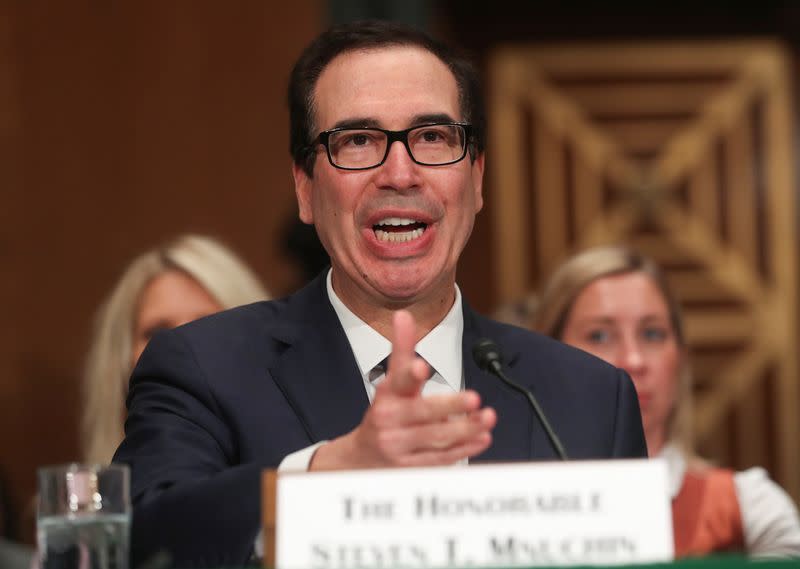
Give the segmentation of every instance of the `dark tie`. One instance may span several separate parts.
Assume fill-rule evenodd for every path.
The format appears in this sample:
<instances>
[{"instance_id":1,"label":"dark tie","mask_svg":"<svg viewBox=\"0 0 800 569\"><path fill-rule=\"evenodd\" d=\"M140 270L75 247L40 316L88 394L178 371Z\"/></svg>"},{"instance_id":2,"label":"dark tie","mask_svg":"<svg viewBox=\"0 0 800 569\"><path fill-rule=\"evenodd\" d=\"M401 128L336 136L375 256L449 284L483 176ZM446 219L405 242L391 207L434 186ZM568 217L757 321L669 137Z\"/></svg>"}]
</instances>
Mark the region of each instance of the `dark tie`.
<instances>
[{"instance_id":1,"label":"dark tie","mask_svg":"<svg viewBox=\"0 0 800 569\"><path fill-rule=\"evenodd\" d=\"M389 358L387 356L371 369L369 375L369 382L376 386L384 379L385 375L388 371ZM436 372L429 364L430 373L427 379L429 380ZM418 353L414 353L417 357L421 357Z\"/></svg>"},{"instance_id":2,"label":"dark tie","mask_svg":"<svg viewBox=\"0 0 800 569\"><path fill-rule=\"evenodd\" d=\"M370 383L376 387L383 379L385 375L388 370L388 357L382 360L371 369L369 373L369 379Z\"/></svg>"}]
</instances>

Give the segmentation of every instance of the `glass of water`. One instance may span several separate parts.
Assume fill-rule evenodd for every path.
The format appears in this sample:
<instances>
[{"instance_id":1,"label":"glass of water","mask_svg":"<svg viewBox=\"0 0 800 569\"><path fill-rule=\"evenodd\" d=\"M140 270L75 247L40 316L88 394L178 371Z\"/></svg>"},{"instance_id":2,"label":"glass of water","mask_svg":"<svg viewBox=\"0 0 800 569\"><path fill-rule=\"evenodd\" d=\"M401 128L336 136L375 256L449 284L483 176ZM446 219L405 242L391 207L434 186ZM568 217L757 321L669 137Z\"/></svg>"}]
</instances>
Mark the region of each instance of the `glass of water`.
<instances>
[{"instance_id":1,"label":"glass of water","mask_svg":"<svg viewBox=\"0 0 800 569\"><path fill-rule=\"evenodd\" d=\"M40 468L38 472L38 491L37 538L41 569L129 569L129 532L130 524L129 471L126 465L87 465L73 464Z\"/></svg>"}]
</instances>

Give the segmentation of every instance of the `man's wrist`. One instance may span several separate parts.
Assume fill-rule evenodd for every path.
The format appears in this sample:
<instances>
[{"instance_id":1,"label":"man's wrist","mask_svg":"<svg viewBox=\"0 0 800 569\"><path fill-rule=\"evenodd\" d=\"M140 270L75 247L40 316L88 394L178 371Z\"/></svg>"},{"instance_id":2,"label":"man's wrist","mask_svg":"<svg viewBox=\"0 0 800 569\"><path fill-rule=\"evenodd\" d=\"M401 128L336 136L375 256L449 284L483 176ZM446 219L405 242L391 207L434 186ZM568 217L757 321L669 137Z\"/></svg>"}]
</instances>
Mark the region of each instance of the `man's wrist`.
<instances>
[{"instance_id":1,"label":"man's wrist","mask_svg":"<svg viewBox=\"0 0 800 569\"><path fill-rule=\"evenodd\" d=\"M311 458L308 468L311 471L354 469L363 467L357 459L358 454L355 440L355 431L354 431L326 443L318 447Z\"/></svg>"}]
</instances>

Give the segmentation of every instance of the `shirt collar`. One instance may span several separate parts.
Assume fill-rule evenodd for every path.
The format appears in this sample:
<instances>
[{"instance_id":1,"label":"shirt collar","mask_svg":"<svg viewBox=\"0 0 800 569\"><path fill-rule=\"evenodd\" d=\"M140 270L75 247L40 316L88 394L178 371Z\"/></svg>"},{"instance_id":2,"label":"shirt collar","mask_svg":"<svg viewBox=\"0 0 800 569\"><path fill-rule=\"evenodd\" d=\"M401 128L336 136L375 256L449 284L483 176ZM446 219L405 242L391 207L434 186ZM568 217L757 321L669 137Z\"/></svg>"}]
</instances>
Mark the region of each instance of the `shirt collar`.
<instances>
[{"instance_id":1,"label":"shirt collar","mask_svg":"<svg viewBox=\"0 0 800 569\"><path fill-rule=\"evenodd\" d=\"M460 391L462 382L462 352L463 316L460 288L455 284L455 300L450 310L443 320L418 342L416 350L454 391ZM329 269L326 281L328 296L347 337L362 376L366 377L373 368L391 353L391 342L372 328L351 311L341 300L335 292L332 285L332 273Z\"/></svg>"},{"instance_id":2,"label":"shirt collar","mask_svg":"<svg viewBox=\"0 0 800 569\"><path fill-rule=\"evenodd\" d=\"M445 318L424 337L420 340L416 346L417 353L426 360L431 367L441 376L454 391L460 391L462 383L462 355L463 315L460 289L455 284L455 299L453 305Z\"/></svg>"}]
</instances>

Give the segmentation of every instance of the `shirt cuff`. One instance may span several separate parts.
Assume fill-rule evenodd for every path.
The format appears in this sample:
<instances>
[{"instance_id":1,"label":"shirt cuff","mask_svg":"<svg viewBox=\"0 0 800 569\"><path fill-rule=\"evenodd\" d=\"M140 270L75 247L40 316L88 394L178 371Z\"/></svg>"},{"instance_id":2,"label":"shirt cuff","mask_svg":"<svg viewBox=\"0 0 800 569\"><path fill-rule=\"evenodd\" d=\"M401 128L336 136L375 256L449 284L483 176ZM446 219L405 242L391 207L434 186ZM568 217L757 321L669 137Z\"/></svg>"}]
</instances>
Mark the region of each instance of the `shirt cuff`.
<instances>
[{"instance_id":1,"label":"shirt cuff","mask_svg":"<svg viewBox=\"0 0 800 569\"><path fill-rule=\"evenodd\" d=\"M278 473L307 472L309 469L310 463L317 449L329 441L322 441L315 444L297 451L288 455L282 460L277 469Z\"/></svg>"},{"instance_id":2,"label":"shirt cuff","mask_svg":"<svg viewBox=\"0 0 800 569\"><path fill-rule=\"evenodd\" d=\"M282 460L277 469L278 473L292 473L307 472L311 461L317 449L329 441L322 441L315 444L297 451L288 455ZM258 533L254 545L254 550L255 554L259 559L263 558L264 553L263 532L263 527Z\"/></svg>"}]
</instances>

